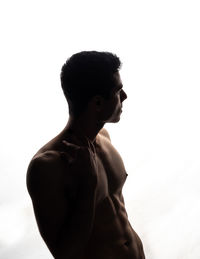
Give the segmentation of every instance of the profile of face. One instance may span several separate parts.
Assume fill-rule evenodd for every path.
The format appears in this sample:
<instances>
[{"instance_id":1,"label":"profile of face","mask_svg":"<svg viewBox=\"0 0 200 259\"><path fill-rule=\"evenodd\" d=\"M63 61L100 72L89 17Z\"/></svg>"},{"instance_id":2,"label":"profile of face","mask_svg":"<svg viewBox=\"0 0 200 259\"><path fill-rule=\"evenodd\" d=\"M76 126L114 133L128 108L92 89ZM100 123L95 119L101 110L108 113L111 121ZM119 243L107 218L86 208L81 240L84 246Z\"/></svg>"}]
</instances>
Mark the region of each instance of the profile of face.
<instances>
[{"instance_id":1,"label":"profile of face","mask_svg":"<svg viewBox=\"0 0 200 259\"><path fill-rule=\"evenodd\" d=\"M127 97L127 96L124 90L122 89L123 87L121 79L119 72L116 72L113 77L114 77L114 85L115 85L111 91L111 94L109 99L104 99L103 104L101 111L101 118L102 122L106 123L111 122L117 122L121 119L120 118L122 111L122 106L123 102Z\"/></svg>"}]
</instances>

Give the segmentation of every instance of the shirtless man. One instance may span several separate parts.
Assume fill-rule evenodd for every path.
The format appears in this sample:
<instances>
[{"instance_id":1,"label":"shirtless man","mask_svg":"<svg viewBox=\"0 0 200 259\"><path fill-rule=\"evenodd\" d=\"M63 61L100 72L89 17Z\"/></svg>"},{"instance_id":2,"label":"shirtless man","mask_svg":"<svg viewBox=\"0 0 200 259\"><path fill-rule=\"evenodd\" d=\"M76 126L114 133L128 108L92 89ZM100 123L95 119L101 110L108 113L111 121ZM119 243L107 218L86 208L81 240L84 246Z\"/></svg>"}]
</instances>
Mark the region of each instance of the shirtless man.
<instances>
[{"instance_id":1,"label":"shirtless man","mask_svg":"<svg viewBox=\"0 0 200 259\"><path fill-rule=\"evenodd\" d=\"M145 259L141 240L131 226L129 222L124 203L122 188L127 176L122 159L111 143L108 132L103 128L104 124L110 122L119 122L122 111L122 103L127 97L120 78L119 69L121 64L118 57L108 52L85 51L74 55L63 65L61 73L61 84L69 106L69 120L63 131L39 150L30 162L27 174L27 187L32 200L35 215L40 233L53 256L57 259Z\"/></svg>"}]
</instances>

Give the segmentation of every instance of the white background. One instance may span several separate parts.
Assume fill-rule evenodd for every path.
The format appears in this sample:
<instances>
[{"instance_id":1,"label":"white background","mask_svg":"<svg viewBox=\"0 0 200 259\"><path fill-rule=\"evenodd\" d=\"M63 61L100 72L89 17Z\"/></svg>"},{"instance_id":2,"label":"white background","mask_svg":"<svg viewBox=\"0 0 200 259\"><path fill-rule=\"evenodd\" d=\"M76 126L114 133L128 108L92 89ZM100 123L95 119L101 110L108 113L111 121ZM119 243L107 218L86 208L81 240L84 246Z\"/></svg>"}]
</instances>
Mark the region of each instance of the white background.
<instances>
[{"instance_id":1,"label":"white background","mask_svg":"<svg viewBox=\"0 0 200 259\"><path fill-rule=\"evenodd\" d=\"M200 109L199 95L200 77L200 10L199 1L191 0L176 0L158 1L154 0L122 1L113 0L89 1L67 1L51 0L17 1L7 0L0 3L1 46L0 51L0 85L1 89L0 102L1 121L0 176L0 259L48 259L52 258L39 235L33 215L31 201L26 190L25 179L27 166L34 153L46 142L56 135L65 126L68 116L67 105L61 90L59 78L61 66L70 55L81 50L94 50L115 52L123 62L121 75L128 98L124 103L122 118L118 124L111 124L106 126L110 133L112 141L123 157L128 176L124 189L125 201L131 224L142 239L147 259L200 259L200 199L200 125L199 121Z\"/></svg>"}]
</instances>

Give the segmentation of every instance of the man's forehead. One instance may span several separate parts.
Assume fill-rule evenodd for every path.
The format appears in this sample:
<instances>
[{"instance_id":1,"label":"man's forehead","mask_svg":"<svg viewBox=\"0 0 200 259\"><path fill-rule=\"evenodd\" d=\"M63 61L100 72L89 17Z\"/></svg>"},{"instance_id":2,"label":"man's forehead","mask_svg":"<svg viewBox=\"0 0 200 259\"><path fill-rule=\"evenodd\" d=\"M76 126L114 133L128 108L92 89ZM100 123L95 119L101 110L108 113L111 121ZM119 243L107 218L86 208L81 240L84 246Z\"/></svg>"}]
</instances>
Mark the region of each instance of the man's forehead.
<instances>
[{"instance_id":1,"label":"man's forehead","mask_svg":"<svg viewBox=\"0 0 200 259\"><path fill-rule=\"evenodd\" d=\"M114 73L113 76L115 79L116 80L121 82L121 77L119 71L118 71Z\"/></svg>"},{"instance_id":2,"label":"man's forehead","mask_svg":"<svg viewBox=\"0 0 200 259\"><path fill-rule=\"evenodd\" d=\"M123 86L122 81L120 75L119 71L118 73L117 71L115 74L114 72L113 78L114 76L114 80L116 84L116 88L119 89L121 89Z\"/></svg>"}]
</instances>

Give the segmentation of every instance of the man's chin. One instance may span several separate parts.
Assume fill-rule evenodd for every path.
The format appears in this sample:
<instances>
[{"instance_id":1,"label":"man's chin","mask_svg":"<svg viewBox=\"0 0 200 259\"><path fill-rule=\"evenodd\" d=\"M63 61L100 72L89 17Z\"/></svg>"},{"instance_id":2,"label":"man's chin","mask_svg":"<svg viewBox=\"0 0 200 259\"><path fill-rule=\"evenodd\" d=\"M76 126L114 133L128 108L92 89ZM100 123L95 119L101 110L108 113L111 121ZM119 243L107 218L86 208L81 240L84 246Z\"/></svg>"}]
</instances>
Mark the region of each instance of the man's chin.
<instances>
[{"instance_id":1,"label":"man's chin","mask_svg":"<svg viewBox=\"0 0 200 259\"><path fill-rule=\"evenodd\" d=\"M120 114L119 116L114 118L107 122L113 123L116 123L120 121Z\"/></svg>"},{"instance_id":2,"label":"man's chin","mask_svg":"<svg viewBox=\"0 0 200 259\"><path fill-rule=\"evenodd\" d=\"M106 123L116 123L120 121L120 119L122 111L118 112L117 114L114 114L116 115L109 118L108 118L103 122Z\"/></svg>"}]
</instances>

